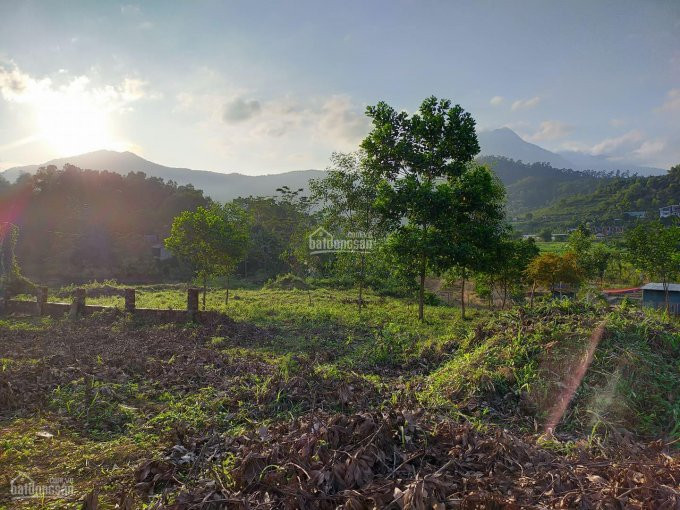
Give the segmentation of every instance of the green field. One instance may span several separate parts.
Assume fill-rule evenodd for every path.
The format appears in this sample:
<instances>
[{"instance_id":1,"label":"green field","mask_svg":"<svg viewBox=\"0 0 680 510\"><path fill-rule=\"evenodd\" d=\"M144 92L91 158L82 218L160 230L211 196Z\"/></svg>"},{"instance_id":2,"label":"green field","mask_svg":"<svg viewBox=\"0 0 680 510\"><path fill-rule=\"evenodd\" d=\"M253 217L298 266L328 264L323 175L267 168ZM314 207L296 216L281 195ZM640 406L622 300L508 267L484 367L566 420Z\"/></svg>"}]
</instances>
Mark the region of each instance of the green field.
<instances>
[{"instance_id":1,"label":"green field","mask_svg":"<svg viewBox=\"0 0 680 510\"><path fill-rule=\"evenodd\" d=\"M568 251L569 247L568 243L564 242L555 242L537 241L536 244L542 253L555 253L561 255Z\"/></svg>"}]
</instances>

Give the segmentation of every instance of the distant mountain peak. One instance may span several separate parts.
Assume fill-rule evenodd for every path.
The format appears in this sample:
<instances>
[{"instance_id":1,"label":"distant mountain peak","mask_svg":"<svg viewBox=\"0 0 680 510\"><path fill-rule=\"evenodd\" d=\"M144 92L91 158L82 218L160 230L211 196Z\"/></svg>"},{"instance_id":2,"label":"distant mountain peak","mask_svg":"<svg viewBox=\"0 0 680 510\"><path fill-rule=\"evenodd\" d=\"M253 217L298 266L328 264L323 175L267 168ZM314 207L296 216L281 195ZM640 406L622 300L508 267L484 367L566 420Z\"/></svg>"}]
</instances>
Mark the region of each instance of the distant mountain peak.
<instances>
[{"instance_id":1,"label":"distant mountain peak","mask_svg":"<svg viewBox=\"0 0 680 510\"><path fill-rule=\"evenodd\" d=\"M504 126L499 128L491 130L490 131L499 135L504 135L514 139L518 139L522 140L520 136L514 131L510 128L506 126Z\"/></svg>"},{"instance_id":2,"label":"distant mountain peak","mask_svg":"<svg viewBox=\"0 0 680 510\"><path fill-rule=\"evenodd\" d=\"M562 169L608 171L619 170L628 171L642 175L660 175L666 173L663 169L641 166L633 163L622 161L613 162L602 156L592 156L588 154L574 151L556 153L524 140L514 131L507 127L478 132L478 138L481 149L481 156L500 156L528 163L547 163L556 168Z\"/></svg>"},{"instance_id":3,"label":"distant mountain peak","mask_svg":"<svg viewBox=\"0 0 680 510\"><path fill-rule=\"evenodd\" d=\"M493 130L479 132L478 137L481 148L481 155L486 156L502 156L528 163L532 163L545 162L556 168L572 168L573 166L568 160L559 155L545 149L539 146L525 141L518 134L508 127L504 127Z\"/></svg>"}]
</instances>

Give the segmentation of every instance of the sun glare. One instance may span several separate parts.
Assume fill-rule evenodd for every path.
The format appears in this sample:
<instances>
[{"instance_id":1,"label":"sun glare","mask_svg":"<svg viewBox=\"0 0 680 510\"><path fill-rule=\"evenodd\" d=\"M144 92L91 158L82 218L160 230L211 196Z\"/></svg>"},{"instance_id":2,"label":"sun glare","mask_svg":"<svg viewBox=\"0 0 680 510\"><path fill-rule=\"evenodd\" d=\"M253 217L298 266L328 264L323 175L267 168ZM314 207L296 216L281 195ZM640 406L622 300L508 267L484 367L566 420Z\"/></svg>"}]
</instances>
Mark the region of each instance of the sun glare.
<instances>
[{"instance_id":1,"label":"sun glare","mask_svg":"<svg viewBox=\"0 0 680 510\"><path fill-rule=\"evenodd\" d=\"M36 113L37 127L40 133L40 137L56 152L63 156L72 155L104 148L114 148L115 142L111 129L109 113L103 108L86 100L80 100L75 97L62 98L47 105L43 103Z\"/></svg>"}]
</instances>

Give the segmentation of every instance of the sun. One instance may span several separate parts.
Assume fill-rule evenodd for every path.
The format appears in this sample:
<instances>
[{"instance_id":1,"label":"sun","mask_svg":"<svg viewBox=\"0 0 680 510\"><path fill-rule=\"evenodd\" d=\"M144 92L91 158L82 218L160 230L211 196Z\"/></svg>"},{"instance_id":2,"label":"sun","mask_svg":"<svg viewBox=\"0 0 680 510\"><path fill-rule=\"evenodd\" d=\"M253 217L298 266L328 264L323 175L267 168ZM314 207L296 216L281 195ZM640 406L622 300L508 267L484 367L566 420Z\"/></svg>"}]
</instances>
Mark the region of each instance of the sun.
<instances>
[{"instance_id":1,"label":"sun","mask_svg":"<svg viewBox=\"0 0 680 510\"><path fill-rule=\"evenodd\" d=\"M62 95L47 102L43 102L35 112L37 128L40 138L54 151L60 156L69 156L101 149L113 149L120 144L116 142L112 129L110 113L104 105L98 104L86 96Z\"/></svg>"}]
</instances>

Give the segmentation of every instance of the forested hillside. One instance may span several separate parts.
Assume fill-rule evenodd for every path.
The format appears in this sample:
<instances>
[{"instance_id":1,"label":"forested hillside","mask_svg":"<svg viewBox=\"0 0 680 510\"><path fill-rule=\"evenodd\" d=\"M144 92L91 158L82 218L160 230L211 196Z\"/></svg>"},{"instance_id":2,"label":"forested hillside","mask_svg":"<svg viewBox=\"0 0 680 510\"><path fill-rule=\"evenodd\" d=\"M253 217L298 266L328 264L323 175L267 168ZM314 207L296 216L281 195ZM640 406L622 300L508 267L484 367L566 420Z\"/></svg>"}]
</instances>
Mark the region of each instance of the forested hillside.
<instances>
[{"instance_id":1,"label":"forested hillside","mask_svg":"<svg viewBox=\"0 0 680 510\"><path fill-rule=\"evenodd\" d=\"M593 192L585 190L576 194L559 198L547 206L534 211L531 220L525 225L542 226L574 226L582 222L608 223L617 220L630 223L633 219L624 213L634 211L645 211L648 218L658 218L660 207L680 203L680 165L675 165L666 175L643 177L638 176L628 177L612 177L599 181Z\"/></svg>"},{"instance_id":2,"label":"forested hillside","mask_svg":"<svg viewBox=\"0 0 680 510\"><path fill-rule=\"evenodd\" d=\"M1 184L2 202L0 219L16 223L20 231L17 247L17 255L26 274L42 282L112 278L146 280L153 279L158 270L151 248L161 242L174 217L182 211L208 204L209 199L190 185L181 186L139 173L131 173L124 177L115 173L84 170L68 165L62 171L54 167L43 168L34 175L21 178L16 184L10 185L6 181Z\"/></svg>"},{"instance_id":3,"label":"forested hillside","mask_svg":"<svg viewBox=\"0 0 680 510\"><path fill-rule=\"evenodd\" d=\"M482 163L487 164L501 180L506 187L507 193L507 209L509 216L513 217L547 205L556 200L576 194L587 192L604 181L616 177L615 173L605 173L590 171L578 171L567 169L557 169L546 163L535 163L529 164L498 156L485 156L477 159Z\"/></svg>"}]
</instances>

